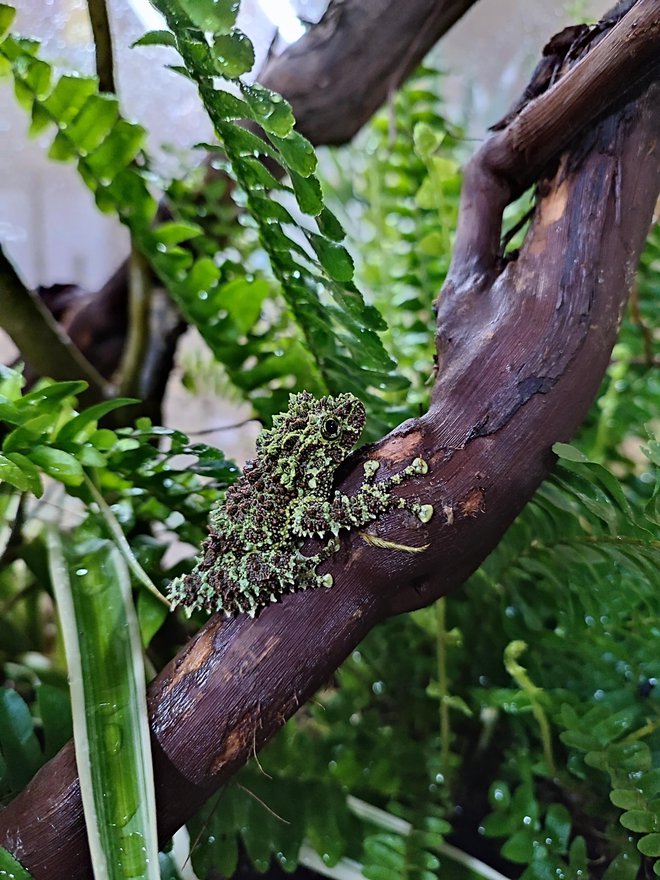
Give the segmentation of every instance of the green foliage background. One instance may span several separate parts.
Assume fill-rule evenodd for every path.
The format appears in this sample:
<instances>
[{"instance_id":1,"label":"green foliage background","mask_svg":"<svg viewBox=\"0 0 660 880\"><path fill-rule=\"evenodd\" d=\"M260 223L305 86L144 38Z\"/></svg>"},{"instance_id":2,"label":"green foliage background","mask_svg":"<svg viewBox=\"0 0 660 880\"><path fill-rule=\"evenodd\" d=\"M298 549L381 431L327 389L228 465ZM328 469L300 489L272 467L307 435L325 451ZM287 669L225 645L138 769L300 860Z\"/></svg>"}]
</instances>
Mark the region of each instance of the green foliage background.
<instances>
[{"instance_id":1,"label":"green foliage background","mask_svg":"<svg viewBox=\"0 0 660 880\"><path fill-rule=\"evenodd\" d=\"M275 862L292 872L305 840L330 868L350 856L370 879L479 876L488 862L512 878L647 877L660 853L660 563L657 419L660 382L653 350L660 293L660 227L655 226L642 259L635 296L598 399L574 446L557 448L561 463L494 552L458 595L377 627L309 706L189 824L197 876L233 876L242 850L259 872ZM263 422L285 406L289 390L354 391L368 404L372 437L425 406L433 349L432 299L441 286L450 255L464 150L460 131L444 120L438 71L423 68L398 95L393 109L376 117L352 147L326 153L319 173L313 149L295 130L289 106L279 96L239 79L253 64L250 43L235 27L237 3L157 0L172 30L145 36L141 44L166 43L179 53L176 70L194 81L218 133L232 183L215 182L199 196L192 180L172 181L164 194L173 220L159 221L143 128L122 118L116 97L99 94L93 78L55 75L34 41L10 35L11 7L0 6L0 60L31 120L31 132L52 131L51 158L74 162L101 210L115 212L189 321L200 329L229 386L250 402ZM209 509L238 473L220 452L146 421L112 430L100 421L122 400L79 412L80 383L42 383L26 394L20 373L4 369L0 375L0 609L0 794L6 803L70 736L66 671L53 608L44 519L57 521L73 565L121 527L133 558L161 588L192 561L169 565L164 552L174 537L198 548ZM145 651L154 670L162 666L202 618L175 622L136 581L136 603ZM235 123L243 117L263 125L270 140L265 143ZM93 501L86 475L110 505L110 517ZM288 175L278 180L258 160L266 154ZM173 861L163 853L162 876L177 877ZM217 84L221 77L238 85L238 95ZM352 257L342 245L344 225L350 233ZM228 239L242 259L227 258ZM237 210L252 219L237 228ZM272 270L257 270L266 253Z\"/></svg>"}]
</instances>

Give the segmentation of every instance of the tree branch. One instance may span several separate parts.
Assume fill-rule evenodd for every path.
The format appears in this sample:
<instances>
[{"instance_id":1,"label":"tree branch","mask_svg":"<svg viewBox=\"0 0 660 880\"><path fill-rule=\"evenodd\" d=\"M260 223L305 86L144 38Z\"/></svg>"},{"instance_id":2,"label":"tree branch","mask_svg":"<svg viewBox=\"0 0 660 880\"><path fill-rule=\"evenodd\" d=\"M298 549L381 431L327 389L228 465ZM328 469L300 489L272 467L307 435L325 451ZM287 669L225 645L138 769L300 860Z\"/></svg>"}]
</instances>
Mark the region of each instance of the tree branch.
<instances>
[{"instance_id":1,"label":"tree branch","mask_svg":"<svg viewBox=\"0 0 660 880\"><path fill-rule=\"evenodd\" d=\"M89 16L92 29L95 47L96 72L99 80L100 91L115 93L116 89L114 74L113 49L110 25L105 0L87 0Z\"/></svg>"},{"instance_id":2,"label":"tree branch","mask_svg":"<svg viewBox=\"0 0 660 880\"><path fill-rule=\"evenodd\" d=\"M419 555L376 548L351 531L326 567L335 577L332 589L293 594L263 611L256 620L212 618L150 687L149 698L161 839L165 839L260 748L325 680L372 627L385 616L423 606L460 585L492 549L552 465L551 444L569 439L583 418L602 378L660 187L657 147L660 130L660 84L657 75L639 94L576 137L565 152L553 157L553 169L539 180L539 199L533 221L518 258L500 266L492 256L491 235L476 229L474 241L486 243L487 260L467 253L465 268L456 262L440 300L438 331L442 364L429 414L405 423L376 445L356 453L339 487L348 494L360 484L365 457L379 459L384 476L421 455L430 463L427 477L403 485L401 493L433 503L436 513L426 525L398 510L378 520L371 528L383 538L404 545L430 543L430 549ZM0 839L39 880L88 876L86 843L72 744L67 745L0 815ZM523 151L511 187L550 158L539 137L543 161ZM473 164L464 203L471 210L469 186L480 185L480 170L491 180L487 146ZM506 183L496 179L496 210L484 201L485 217L473 212L473 221L491 227ZM616 99L637 74L622 69ZM639 0L633 16L650 7L648 0ZM539 108L551 93L537 98ZM595 49L581 63L589 65Z\"/></svg>"},{"instance_id":3,"label":"tree branch","mask_svg":"<svg viewBox=\"0 0 660 880\"><path fill-rule=\"evenodd\" d=\"M112 389L95 368L76 347L39 298L24 286L5 254L0 247L0 324L18 347L23 359L41 375L55 377L60 380L85 379L90 386L81 396L81 402L88 405L111 396Z\"/></svg>"},{"instance_id":4,"label":"tree branch","mask_svg":"<svg viewBox=\"0 0 660 880\"><path fill-rule=\"evenodd\" d=\"M297 129L316 145L340 145L348 142L402 83L444 33L474 4L474 0L386 0L332 0L322 20L282 54L269 60L258 78L259 82L283 95L293 106Z\"/></svg>"},{"instance_id":5,"label":"tree branch","mask_svg":"<svg viewBox=\"0 0 660 880\"><path fill-rule=\"evenodd\" d=\"M624 96L634 91L642 80L654 76L660 66L660 2L656 0L639 0L632 8L593 48L591 42L586 45L587 54L555 82L547 92L525 104L509 121L505 129L491 136L466 167L456 240L449 276L455 283L457 273L478 276L492 271L496 264L500 248L501 216L504 208L533 182L552 158L578 133ZM492 222L484 223L487 216Z\"/></svg>"}]
</instances>

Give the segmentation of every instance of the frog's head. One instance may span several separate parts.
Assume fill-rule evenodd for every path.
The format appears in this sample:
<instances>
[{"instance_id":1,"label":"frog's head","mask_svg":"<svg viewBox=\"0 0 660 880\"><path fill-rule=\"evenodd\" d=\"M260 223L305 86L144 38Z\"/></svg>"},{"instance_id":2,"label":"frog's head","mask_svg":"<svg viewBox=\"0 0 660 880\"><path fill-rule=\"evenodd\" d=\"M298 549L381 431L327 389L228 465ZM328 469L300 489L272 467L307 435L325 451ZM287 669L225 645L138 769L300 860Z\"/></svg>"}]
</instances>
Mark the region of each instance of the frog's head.
<instances>
[{"instance_id":1,"label":"frog's head","mask_svg":"<svg viewBox=\"0 0 660 880\"><path fill-rule=\"evenodd\" d=\"M355 445L359 439L365 424L366 418L365 408L361 401L351 394L347 393L335 397L327 396L318 400L310 417L308 447L323 449L335 463L341 462Z\"/></svg>"},{"instance_id":2,"label":"frog's head","mask_svg":"<svg viewBox=\"0 0 660 880\"><path fill-rule=\"evenodd\" d=\"M359 439L367 419L364 405L352 394L346 393L335 397L327 396L318 400L306 391L291 396L288 411L274 417L272 430L262 433L257 442L258 455L276 459L281 482L290 489L299 481L308 485L317 478L319 482L331 481L337 465L342 462Z\"/></svg>"}]
</instances>

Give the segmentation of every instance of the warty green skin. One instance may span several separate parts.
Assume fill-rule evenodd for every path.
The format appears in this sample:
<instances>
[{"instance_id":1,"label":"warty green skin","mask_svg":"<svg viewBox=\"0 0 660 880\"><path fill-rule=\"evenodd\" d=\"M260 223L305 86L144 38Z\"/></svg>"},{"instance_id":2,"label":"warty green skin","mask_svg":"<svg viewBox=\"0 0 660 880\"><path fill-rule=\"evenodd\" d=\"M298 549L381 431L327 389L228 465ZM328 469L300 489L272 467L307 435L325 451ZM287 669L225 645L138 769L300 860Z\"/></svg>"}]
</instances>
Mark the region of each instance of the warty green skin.
<instances>
[{"instance_id":1,"label":"warty green skin","mask_svg":"<svg viewBox=\"0 0 660 880\"><path fill-rule=\"evenodd\" d=\"M364 463L364 481L356 493L349 496L333 489L334 474L361 436L366 417L364 405L350 393L318 400L304 392L290 396L289 410L274 417L272 429L263 431L257 439L257 457L247 463L239 480L228 489L223 503L212 512L202 556L190 573L171 582L168 595L174 605L182 605L190 613L197 609L223 612L228 616L246 611L250 616L288 592L332 584L332 575L317 575L317 567L338 549L340 530L360 529L391 508L409 509L425 522L431 517L433 507L395 497L391 490L410 476L426 473L427 465L420 457L394 476L376 483L375 476L380 464L373 459ZM319 552L309 557L301 553L301 546L308 537L318 537L326 542Z\"/></svg>"}]
</instances>

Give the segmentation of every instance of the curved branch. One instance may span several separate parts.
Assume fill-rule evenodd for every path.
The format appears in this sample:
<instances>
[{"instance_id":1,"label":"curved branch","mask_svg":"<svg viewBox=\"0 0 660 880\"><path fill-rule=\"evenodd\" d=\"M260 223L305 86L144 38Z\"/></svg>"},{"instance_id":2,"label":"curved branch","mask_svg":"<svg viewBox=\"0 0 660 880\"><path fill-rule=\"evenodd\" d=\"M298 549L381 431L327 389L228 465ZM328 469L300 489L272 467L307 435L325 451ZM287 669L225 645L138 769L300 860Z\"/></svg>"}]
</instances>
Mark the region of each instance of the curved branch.
<instances>
[{"instance_id":1,"label":"curved branch","mask_svg":"<svg viewBox=\"0 0 660 880\"><path fill-rule=\"evenodd\" d=\"M373 527L384 539L406 545L430 543L430 550L418 555L378 548L351 532L326 568L334 574L334 588L294 594L264 610L256 620L212 618L151 686L149 698L161 839L165 839L221 784L256 752L325 680L374 624L386 616L425 605L461 584L491 550L552 466L551 444L569 439L586 413L607 364L634 267L638 261L660 186L657 145L660 134L660 84L657 77L636 97L573 140L569 150L556 157L551 175L542 179L534 220L518 257L503 266L488 265L489 279L470 284L474 274L457 264L440 300L439 331L442 365L429 414L403 424L378 444L355 455L340 487L349 493L360 483L364 457L380 459L383 472L397 471L419 454L429 462L429 475L402 488L404 493L433 503L436 513L427 525L399 511L382 518ZM69 743L0 815L0 842L12 850L38 880L88 876L84 826L72 747ZM492 212L486 202L485 224L493 226ZM531 167L540 167L531 154L525 157ZM650 6L648 0L639 0L640 11ZM472 180L479 181L477 160Z\"/></svg>"},{"instance_id":2,"label":"curved branch","mask_svg":"<svg viewBox=\"0 0 660 880\"><path fill-rule=\"evenodd\" d=\"M340 145L348 142L401 84L443 34L474 4L475 0L385 0L371 0L367 3L354 0L333 0L320 22L308 31L306 35L280 55L268 61L258 77L260 82L283 95L293 106L297 129L316 145Z\"/></svg>"},{"instance_id":3,"label":"curved branch","mask_svg":"<svg viewBox=\"0 0 660 880\"><path fill-rule=\"evenodd\" d=\"M449 276L455 282L457 274L478 276L492 271L498 259L502 213L504 208L534 181L554 156L593 121L655 74L660 67L660 0L639 0L600 40L586 43L586 54L545 92L526 103L509 119L505 128L490 137L466 167L456 240ZM566 55L574 44L569 41L562 49ZM578 29L578 45L585 35L582 29ZM557 42L556 37L545 50L552 50ZM492 219L489 224L484 222L485 217Z\"/></svg>"},{"instance_id":4,"label":"curved branch","mask_svg":"<svg viewBox=\"0 0 660 880\"><path fill-rule=\"evenodd\" d=\"M88 405L111 396L112 389L95 368L76 347L39 298L23 285L14 268L0 247L0 325L7 332L19 349L22 357L39 375L55 377L59 380L85 379L90 386L81 396L81 402Z\"/></svg>"}]
</instances>

